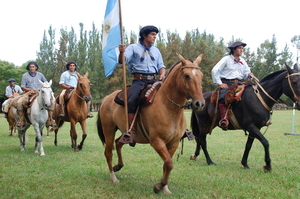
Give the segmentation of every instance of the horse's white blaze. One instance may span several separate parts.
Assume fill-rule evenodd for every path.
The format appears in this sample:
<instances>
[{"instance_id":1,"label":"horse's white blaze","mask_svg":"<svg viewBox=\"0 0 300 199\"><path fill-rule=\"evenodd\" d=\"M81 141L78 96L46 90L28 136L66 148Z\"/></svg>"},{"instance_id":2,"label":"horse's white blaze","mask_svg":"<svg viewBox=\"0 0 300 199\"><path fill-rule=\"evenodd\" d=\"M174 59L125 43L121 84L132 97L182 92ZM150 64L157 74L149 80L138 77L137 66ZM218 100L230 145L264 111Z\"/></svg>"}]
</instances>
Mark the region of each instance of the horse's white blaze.
<instances>
[{"instance_id":1,"label":"horse's white blaze","mask_svg":"<svg viewBox=\"0 0 300 199\"><path fill-rule=\"evenodd\" d=\"M192 71L193 75L196 75L198 70L197 69L193 69Z\"/></svg>"}]
</instances>

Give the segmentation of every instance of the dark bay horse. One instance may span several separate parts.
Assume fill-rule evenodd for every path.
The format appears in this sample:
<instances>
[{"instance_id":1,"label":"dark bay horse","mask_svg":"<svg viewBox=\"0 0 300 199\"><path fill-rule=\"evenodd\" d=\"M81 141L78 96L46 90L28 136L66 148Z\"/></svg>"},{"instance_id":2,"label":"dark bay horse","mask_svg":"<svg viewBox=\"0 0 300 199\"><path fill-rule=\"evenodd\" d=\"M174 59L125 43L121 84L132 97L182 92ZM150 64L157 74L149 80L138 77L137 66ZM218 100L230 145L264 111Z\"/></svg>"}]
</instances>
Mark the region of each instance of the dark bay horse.
<instances>
[{"instance_id":1,"label":"dark bay horse","mask_svg":"<svg viewBox=\"0 0 300 199\"><path fill-rule=\"evenodd\" d=\"M77 87L71 94L70 98L65 106L65 116L62 118L59 117L60 109L59 105L57 103L54 110L54 118L59 128L54 130L55 134L55 138L54 143L57 147L57 134L59 129L65 121L70 122L71 130L70 128L71 145L75 152L82 149L85 140L87 136L86 127L86 121L88 112L87 105L87 101L91 101L90 86L90 82L88 78L88 72L86 72L84 76L77 73L78 79ZM76 125L79 121L82 131L82 140L77 147L77 138Z\"/></svg>"},{"instance_id":2,"label":"dark bay horse","mask_svg":"<svg viewBox=\"0 0 300 199\"><path fill-rule=\"evenodd\" d=\"M300 107L299 101L300 97L300 75L296 64L293 69L286 65L286 70L281 70L273 73L263 78L257 85L261 84L261 87L258 86L256 91L251 86L247 86L242 96L242 100L237 102L232 102L232 110L241 129L250 133L249 134L241 162L244 168L250 168L247 162L248 156L255 138L261 142L265 151L265 159L266 165L263 167L265 172L271 171L271 161L269 151L269 145L268 141L260 131L263 126L266 126L271 114L271 108L283 93L296 103L298 111ZM215 104L212 103L210 99L213 92L204 93L204 95L206 106L202 111L196 112L193 111L191 118L191 123L192 129L197 141L195 153L191 158L194 161L199 154L202 147L204 153L208 164L214 164L209 155L207 148L206 136L211 130L217 126L220 119L219 109L217 114L218 116L214 123ZM228 128L230 130L237 130L231 123ZM261 101L255 93L259 93L262 99Z\"/></svg>"},{"instance_id":3,"label":"dark bay horse","mask_svg":"<svg viewBox=\"0 0 300 199\"><path fill-rule=\"evenodd\" d=\"M203 55L199 55L195 61L187 60L178 54L180 61L174 64L170 70L168 75L157 92L153 101L150 105L142 107L137 115L137 135L135 141L138 143L149 143L155 150L163 160L163 175L161 181L154 186L155 194L163 190L166 194L171 193L168 188L168 179L173 166L173 162L172 157L177 148L186 128L186 121L183 107L190 97L192 100L192 106L193 110L201 110L204 105L204 100L202 90L202 81L203 75L198 65L201 61ZM115 172L119 171L124 165L122 158L121 148L125 144L118 142L120 137L115 140L115 134L118 129L122 132L126 131L126 120L123 107L114 102L114 99L121 90L118 90L105 97L99 109L97 124L98 132L100 138L105 147L105 154L110 174L111 182L118 183L119 181L115 175ZM118 159L118 164L113 167L112 159L114 146L115 142Z\"/></svg>"}]
</instances>

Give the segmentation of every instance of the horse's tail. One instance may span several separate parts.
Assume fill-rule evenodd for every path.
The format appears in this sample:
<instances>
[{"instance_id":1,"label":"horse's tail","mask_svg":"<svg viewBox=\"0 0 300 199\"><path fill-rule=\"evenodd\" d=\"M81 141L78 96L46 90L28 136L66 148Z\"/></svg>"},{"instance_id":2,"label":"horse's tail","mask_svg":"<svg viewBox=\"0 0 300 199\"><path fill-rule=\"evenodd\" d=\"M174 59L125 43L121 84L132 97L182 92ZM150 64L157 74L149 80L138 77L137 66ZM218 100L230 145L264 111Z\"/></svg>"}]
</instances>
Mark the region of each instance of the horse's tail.
<instances>
[{"instance_id":1,"label":"horse's tail","mask_svg":"<svg viewBox=\"0 0 300 199\"><path fill-rule=\"evenodd\" d=\"M100 114L100 110L101 104L100 104L98 113L97 124L98 135L100 139L101 140L103 145L105 145L105 137L103 133L102 123L101 121Z\"/></svg>"},{"instance_id":2,"label":"horse's tail","mask_svg":"<svg viewBox=\"0 0 300 199\"><path fill-rule=\"evenodd\" d=\"M199 129L199 125L197 119L196 113L193 111L192 112L191 119L190 123L192 130L193 133L196 138L199 138L199 133L200 133Z\"/></svg>"}]
</instances>

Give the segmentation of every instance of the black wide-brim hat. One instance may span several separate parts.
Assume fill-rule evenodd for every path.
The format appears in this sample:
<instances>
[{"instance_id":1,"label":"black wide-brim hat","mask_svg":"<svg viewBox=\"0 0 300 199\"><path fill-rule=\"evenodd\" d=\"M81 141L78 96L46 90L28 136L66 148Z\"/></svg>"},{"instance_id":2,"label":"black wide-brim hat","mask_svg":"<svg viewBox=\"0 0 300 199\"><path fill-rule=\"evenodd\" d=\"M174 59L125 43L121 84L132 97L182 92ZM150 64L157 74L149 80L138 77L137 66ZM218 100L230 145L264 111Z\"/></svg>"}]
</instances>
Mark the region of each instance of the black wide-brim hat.
<instances>
[{"instance_id":1,"label":"black wide-brim hat","mask_svg":"<svg viewBox=\"0 0 300 199\"><path fill-rule=\"evenodd\" d=\"M229 49L233 49L239 46L244 46L244 48L247 44L240 41L237 41L233 43L229 46L228 47Z\"/></svg>"},{"instance_id":2,"label":"black wide-brim hat","mask_svg":"<svg viewBox=\"0 0 300 199\"><path fill-rule=\"evenodd\" d=\"M13 78L11 78L6 81L10 82L12 81L15 82L17 81Z\"/></svg>"}]
</instances>

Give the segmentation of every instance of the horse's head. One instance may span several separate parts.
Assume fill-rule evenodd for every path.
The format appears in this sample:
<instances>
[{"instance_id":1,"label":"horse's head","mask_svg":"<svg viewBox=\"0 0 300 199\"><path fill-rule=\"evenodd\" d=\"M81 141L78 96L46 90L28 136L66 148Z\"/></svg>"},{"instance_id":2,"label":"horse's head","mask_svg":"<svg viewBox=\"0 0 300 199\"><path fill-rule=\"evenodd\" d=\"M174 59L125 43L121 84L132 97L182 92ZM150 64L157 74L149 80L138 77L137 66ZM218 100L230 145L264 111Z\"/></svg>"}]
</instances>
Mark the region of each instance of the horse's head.
<instances>
[{"instance_id":1,"label":"horse's head","mask_svg":"<svg viewBox=\"0 0 300 199\"><path fill-rule=\"evenodd\" d=\"M283 89L284 94L286 95L295 102L297 109L300 110L300 75L297 64L294 65L294 69L291 69L286 63L287 73L288 74L286 78L287 78L288 85L284 85L284 88L287 87L290 89Z\"/></svg>"},{"instance_id":2,"label":"horse's head","mask_svg":"<svg viewBox=\"0 0 300 199\"><path fill-rule=\"evenodd\" d=\"M198 66L202 59L202 55L199 55L195 61L187 60L182 56L178 53L177 52L178 58L179 56L180 61L172 67L167 78L166 77L166 81L170 81L171 84L173 84L173 92L177 92L179 96L184 97L185 101L191 98L193 100L192 101L191 105L193 110L197 111L202 110L205 104L205 102L202 91L202 84L203 74L201 71L199 66ZM169 79L172 77L172 80Z\"/></svg>"},{"instance_id":3,"label":"horse's head","mask_svg":"<svg viewBox=\"0 0 300 199\"><path fill-rule=\"evenodd\" d=\"M79 89L80 92L82 97L85 101L89 101L93 98L92 97L90 93L90 82L88 78L89 73L87 71L83 76L78 73L77 72L78 79L77 88L75 89Z\"/></svg>"},{"instance_id":4,"label":"horse's head","mask_svg":"<svg viewBox=\"0 0 300 199\"><path fill-rule=\"evenodd\" d=\"M43 82L39 80L39 82L40 82L42 86L40 92L40 94L42 98L42 102L44 107L49 108L51 107L51 99L53 99L54 98L52 88L51 90L52 80L49 81L51 82Z\"/></svg>"}]
</instances>

